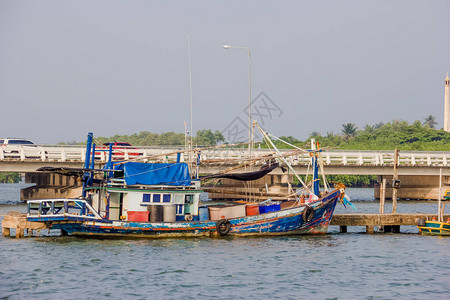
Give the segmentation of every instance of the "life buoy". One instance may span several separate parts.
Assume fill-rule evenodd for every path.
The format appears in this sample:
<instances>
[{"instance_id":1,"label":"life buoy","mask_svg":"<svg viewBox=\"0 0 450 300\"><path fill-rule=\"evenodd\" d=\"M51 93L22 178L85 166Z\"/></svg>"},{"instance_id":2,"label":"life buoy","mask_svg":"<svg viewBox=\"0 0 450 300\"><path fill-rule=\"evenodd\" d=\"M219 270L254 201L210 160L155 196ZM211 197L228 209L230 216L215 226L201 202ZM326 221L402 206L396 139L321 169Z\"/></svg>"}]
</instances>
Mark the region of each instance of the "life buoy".
<instances>
[{"instance_id":1,"label":"life buoy","mask_svg":"<svg viewBox=\"0 0 450 300\"><path fill-rule=\"evenodd\" d=\"M314 217L315 211L311 206L306 206L302 214L303 220L305 222L310 222L312 221Z\"/></svg>"},{"instance_id":2,"label":"life buoy","mask_svg":"<svg viewBox=\"0 0 450 300\"><path fill-rule=\"evenodd\" d=\"M192 221L193 220L193 216L190 214L186 214L185 216L185 220L188 221Z\"/></svg>"},{"instance_id":3,"label":"life buoy","mask_svg":"<svg viewBox=\"0 0 450 300\"><path fill-rule=\"evenodd\" d=\"M228 234L230 230L231 226L231 223L226 219L222 219L217 222L216 227L217 232L220 236L224 236Z\"/></svg>"}]
</instances>

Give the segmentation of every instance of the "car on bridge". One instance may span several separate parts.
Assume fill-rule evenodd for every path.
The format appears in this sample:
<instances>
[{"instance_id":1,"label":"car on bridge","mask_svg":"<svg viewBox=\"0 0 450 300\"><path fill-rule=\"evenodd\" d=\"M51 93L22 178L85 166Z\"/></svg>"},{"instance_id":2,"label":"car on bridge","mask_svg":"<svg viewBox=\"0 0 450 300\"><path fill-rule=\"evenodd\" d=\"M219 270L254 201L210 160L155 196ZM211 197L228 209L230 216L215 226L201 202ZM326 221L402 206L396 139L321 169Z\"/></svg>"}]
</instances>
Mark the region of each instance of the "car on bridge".
<instances>
[{"instance_id":1,"label":"car on bridge","mask_svg":"<svg viewBox=\"0 0 450 300\"><path fill-rule=\"evenodd\" d=\"M141 156L144 154L138 150L132 150L137 148L126 142L106 142L101 146L97 148L95 153L96 157L100 156L102 151L107 158L110 145L112 145L112 151L113 149L112 156L113 160L123 160L127 158L126 156L131 157L136 157Z\"/></svg>"},{"instance_id":2,"label":"car on bridge","mask_svg":"<svg viewBox=\"0 0 450 300\"><path fill-rule=\"evenodd\" d=\"M10 158L14 159L21 158L22 153L25 158L38 159L42 158L42 150L37 147L32 141L26 139L20 138L1 138L0 142L2 153L5 158ZM44 155L48 155L45 152Z\"/></svg>"},{"instance_id":3,"label":"car on bridge","mask_svg":"<svg viewBox=\"0 0 450 300\"><path fill-rule=\"evenodd\" d=\"M35 145L32 141L20 138L2 138L4 139L0 139L0 145L4 146L5 145L30 145L35 146Z\"/></svg>"}]
</instances>

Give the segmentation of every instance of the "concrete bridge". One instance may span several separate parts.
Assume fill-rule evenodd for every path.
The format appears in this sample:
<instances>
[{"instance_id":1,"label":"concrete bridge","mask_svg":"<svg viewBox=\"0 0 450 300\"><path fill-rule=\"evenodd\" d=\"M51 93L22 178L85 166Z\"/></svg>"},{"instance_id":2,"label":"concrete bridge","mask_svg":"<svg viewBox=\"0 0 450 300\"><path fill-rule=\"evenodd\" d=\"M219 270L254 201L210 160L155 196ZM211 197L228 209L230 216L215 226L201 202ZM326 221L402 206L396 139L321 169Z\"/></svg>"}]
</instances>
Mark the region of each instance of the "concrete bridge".
<instances>
[{"instance_id":1,"label":"concrete bridge","mask_svg":"<svg viewBox=\"0 0 450 300\"><path fill-rule=\"evenodd\" d=\"M439 193L438 188L441 174L443 190L450 189L450 151L399 151L399 161L398 174L402 184L398 194L398 198L417 199L437 199ZM67 167L82 167L86 154L85 148L81 146L2 146L0 150L0 172L12 172L27 173L26 182L44 182L44 186L52 182L57 187L75 184L64 183L62 179L55 178L39 179L34 172L42 166ZM394 151L327 150L322 153L322 159L324 163L325 173L329 175L377 175L380 183L384 177L388 179L387 191L386 195L389 198L391 188L390 183L393 175ZM201 162L198 173L207 174L217 173L226 169L248 161L247 149L226 148L206 149L191 154L192 159L200 154ZM177 153L182 150L177 147L143 147L141 148L114 149L114 158L119 160L126 159L147 160L163 162L177 161ZM306 174L310 160L310 154L306 152L286 157L299 174ZM289 175L283 174L279 167L270 174L272 178L267 182L260 182L259 184L279 185L290 180ZM96 167L101 168L107 161L107 151L96 151ZM252 152L254 157L265 156L274 152L268 149L256 149ZM181 153L181 161L187 162L189 158L187 153ZM380 197L376 188L375 197ZM285 154L291 150L280 150Z\"/></svg>"},{"instance_id":2,"label":"concrete bridge","mask_svg":"<svg viewBox=\"0 0 450 300\"><path fill-rule=\"evenodd\" d=\"M0 150L0 172L33 172L41 166L68 167L83 167L86 154L85 147L75 146L2 146ZM338 150L327 150L322 153L322 158L328 174L369 175L391 175L394 158L394 151ZM450 175L450 151L399 151L399 175L439 175L439 168L443 169L444 175ZM201 158L200 172L205 174L218 172L245 162L248 154L247 149L222 149L205 149L198 152ZM142 148L118 149L114 150L114 158L118 160L134 159L139 160L154 160L162 162L176 161L177 153L182 149L174 147L144 147ZM301 153L287 157L287 159L299 173L305 173L310 157L309 153ZM108 159L106 151L96 150L95 161L98 166L104 165ZM256 149L252 151L254 157L262 156L275 153L268 149ZM188 154L181 152L181 161L188 161ZM280 150L284 155L291 150ZM276 173L282 170L275 170Z\"/></svg>"}]
</instances>

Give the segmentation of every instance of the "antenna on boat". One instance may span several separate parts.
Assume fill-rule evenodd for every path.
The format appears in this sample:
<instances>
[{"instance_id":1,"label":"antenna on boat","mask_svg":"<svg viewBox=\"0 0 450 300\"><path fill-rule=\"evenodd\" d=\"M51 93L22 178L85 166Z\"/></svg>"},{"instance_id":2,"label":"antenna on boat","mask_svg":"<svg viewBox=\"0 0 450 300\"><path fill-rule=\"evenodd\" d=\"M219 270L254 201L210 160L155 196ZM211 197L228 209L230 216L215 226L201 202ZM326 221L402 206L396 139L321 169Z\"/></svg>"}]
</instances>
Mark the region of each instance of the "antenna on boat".
<instances>
[{"instance_id":1,"label":"antenna on boat","mask_svg":"<svg viewBox=\"0 0 450 300\"><path fill-rule=\"evenodd\" d=\"M193 110L192 89L192 74L191 63L190 42L190 37L189 33L187 33L188 53L189 73L189 78L190 98L190 119L189 144L189 152L188 157L189 164L191 164L191 149L193 141Z\"/></svg>"},{"instance_id":2,"label":"antenna on boat","mask_svg":"<svg viewBox=\"0 0 450 300\"><path fill-rule=\"evenodd\" d=\"M188 149L188 134L190 133L188 133L186 121L184 121L184 127L185 143L185 150L187 153Z\"/></svg>"}]
</instances>

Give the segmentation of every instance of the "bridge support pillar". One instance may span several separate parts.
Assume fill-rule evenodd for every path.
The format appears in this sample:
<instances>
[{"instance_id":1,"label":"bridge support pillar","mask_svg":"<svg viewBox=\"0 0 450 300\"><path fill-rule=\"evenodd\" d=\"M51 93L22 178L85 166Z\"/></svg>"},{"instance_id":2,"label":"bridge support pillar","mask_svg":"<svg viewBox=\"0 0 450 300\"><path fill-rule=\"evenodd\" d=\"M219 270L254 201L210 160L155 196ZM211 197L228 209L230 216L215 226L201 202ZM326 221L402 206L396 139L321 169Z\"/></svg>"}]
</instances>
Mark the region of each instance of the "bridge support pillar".
<instances>
[{"instance_id":1,"label":"bridge support pillar","mask_svg":"<svg viewBox=\"0 0 450 300\"><path fill-rule=\"evenodd\" d=\"M437 200L439 196L439 176L431 175L400 175L399 178L401 185L397 192L397 198L401 199L422 200ZM384 178L387 182L386 187L386 199L392 199L393 187L392 189L393 175L379 175L377 181L381 183ZM444 195L445 190L450 189L450 176L442 176L442 182L441 195ZM380 199L380 185L377 185L374 190L374 198Z\"/></svg>"}]
</instances>

